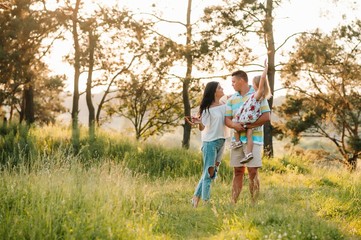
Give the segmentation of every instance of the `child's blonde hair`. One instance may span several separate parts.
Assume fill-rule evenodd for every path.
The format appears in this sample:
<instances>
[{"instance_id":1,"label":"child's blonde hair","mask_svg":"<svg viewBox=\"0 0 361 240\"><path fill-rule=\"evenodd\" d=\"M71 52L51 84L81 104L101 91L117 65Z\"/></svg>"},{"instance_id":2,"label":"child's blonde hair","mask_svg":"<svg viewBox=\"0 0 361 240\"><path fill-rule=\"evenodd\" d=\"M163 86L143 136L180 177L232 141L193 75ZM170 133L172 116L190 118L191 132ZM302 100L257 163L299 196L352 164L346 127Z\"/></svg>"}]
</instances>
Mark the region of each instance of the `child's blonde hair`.
<instances>
[{"instance_id":1,"label":"child's blonde hair","mask_svg":"<svg viewBox=\"0 0 361 240\"><path fill-rule=\"evenodd\" d=\"M267 100L271 98L272 97L271 90L269 85L268 78L266 78L264 82L264 90L262 96L261 100L262 99L267 99ZM261 76L257 76L253 78L253 81L258 88L259 88L259 84L260 82Z\"/></svg>"}]
</instances>

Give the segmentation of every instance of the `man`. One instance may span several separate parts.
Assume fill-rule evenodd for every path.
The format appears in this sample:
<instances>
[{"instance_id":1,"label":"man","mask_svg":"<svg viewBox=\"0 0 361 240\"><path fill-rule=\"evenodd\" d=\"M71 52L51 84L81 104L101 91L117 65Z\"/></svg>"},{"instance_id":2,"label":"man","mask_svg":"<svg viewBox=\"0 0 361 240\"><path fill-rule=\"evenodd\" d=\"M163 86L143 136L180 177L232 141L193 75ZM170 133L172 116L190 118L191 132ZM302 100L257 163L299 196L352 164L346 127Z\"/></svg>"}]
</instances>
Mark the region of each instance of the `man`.
<instances>
[{"instance_id":1,"label":"man","mask_svg":"<svg viewBox=\"0 0 361 240\"><path fill-rule=\"evenodd\" d=\"M240 70L232 73L232 86L236 92L227 101L225 119L225 124L236 131L242 131L241 135L241 139L243 143L243 147L239 148L231 149L230 166L234 167L234 171L232 187L232 202L236 203L241 192L243 184L243 179L246 168L249 176L249 188L253 202L254 204L259 194L260 186L258 175L258 170L262 165L262 161L263 129L262 125L268 121L270 121L270 109L266 99L263 100L261 104L261 111L262 115L254 123L246 125L246 128L241 123L232 122L232 119L237 111L255 91L253 87L248 84L248 75L243 71ZM245 157L244 150L246 146L247 139L246 135L246 129L252 128L252 138L254 143L253 150L253 158L249 163L241 164L240 161Z\"/></svg>"}]
</instances>

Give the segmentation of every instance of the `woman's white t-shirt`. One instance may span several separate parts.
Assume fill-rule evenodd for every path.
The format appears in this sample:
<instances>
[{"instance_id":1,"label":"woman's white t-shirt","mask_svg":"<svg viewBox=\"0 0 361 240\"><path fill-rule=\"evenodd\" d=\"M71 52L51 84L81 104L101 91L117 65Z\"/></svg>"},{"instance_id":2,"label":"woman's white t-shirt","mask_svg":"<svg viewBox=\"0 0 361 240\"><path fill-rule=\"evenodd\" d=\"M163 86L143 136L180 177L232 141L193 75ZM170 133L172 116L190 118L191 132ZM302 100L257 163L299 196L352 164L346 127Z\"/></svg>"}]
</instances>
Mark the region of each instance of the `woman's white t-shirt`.
<instances>
[{"instance_id":1,"label":"woman's white t-shirt","mask_svg":"<svg viewBox=\"0 0 361 240\"><path fill-rule=\"evenodd\" d=\"M226 126L225 123L225 117L226 105L224 104L225 105L221 105L209 108L209 112L208 110L203 110L201 120L202 124L206 127L201 132L202 141L203 141L207 142L216 140L222 138L224 139L229 137L229 130Z\"/></svg>"}]
</instances>

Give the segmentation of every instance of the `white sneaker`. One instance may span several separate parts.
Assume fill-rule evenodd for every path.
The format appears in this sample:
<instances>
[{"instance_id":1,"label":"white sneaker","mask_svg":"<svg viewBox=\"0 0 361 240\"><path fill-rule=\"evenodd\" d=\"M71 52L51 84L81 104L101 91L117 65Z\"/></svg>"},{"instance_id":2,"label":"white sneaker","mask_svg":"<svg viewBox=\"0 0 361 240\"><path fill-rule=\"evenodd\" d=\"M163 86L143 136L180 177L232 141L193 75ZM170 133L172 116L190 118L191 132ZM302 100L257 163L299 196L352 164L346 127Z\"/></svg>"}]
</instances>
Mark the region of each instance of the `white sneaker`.
<instances>
[{"instance_id":1,"label":"white sneaker","mask_svg":"<svg viewBox=\"0 0 361 240\"><path fill-rule=\"evenodd\" d=\"M247 163L253 159L253 155L251 151L250 153L246 154L244 158L239 162L242 164L243 164Z\"/></svg>"},{"instance_id":2,"label":"white sneaker","mask_svg":"<svg viewBox=\"0 0 361 240\"><path fill-rule=\"evenodd\" d=\"M243 145L241 141L237 141L239 142L231 142L230 148L232 149L236 149L242 147L242 145Z\"/></svg>"}]
</instances>

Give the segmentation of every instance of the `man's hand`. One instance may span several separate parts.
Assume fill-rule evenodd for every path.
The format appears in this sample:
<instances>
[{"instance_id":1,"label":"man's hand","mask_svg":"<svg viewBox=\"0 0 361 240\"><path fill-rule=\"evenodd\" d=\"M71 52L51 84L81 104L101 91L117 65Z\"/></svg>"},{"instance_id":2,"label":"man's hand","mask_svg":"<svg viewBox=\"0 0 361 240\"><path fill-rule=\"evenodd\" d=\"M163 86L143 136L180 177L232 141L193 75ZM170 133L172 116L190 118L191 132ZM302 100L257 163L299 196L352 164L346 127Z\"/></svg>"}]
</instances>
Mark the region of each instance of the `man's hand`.
<instances>
[{"instance_id":1,"label":"man's hand","mask_svg":"<svg viewBox=\"0 0 361 240\"><path fill-rule=\"evenodd\" d=\"M226 117L225 118L225 122L226 126L233 129L237 131L245 131L245 128L244 128L242 123L237 123L232 121L232 117L228 116Z\"/></svg>"},{"instance_id":2,"label":"man's hand","mask_svg":"<svg viewBox=\"0 0 361 240\"><path fill-rule=\"evenodd\" d=\"M233 129L237 131L238 132L247 130L244 128L244 124L240 123L233 123Z\"/></svg>"}]
</instances>

